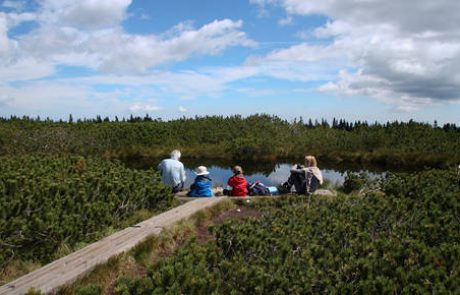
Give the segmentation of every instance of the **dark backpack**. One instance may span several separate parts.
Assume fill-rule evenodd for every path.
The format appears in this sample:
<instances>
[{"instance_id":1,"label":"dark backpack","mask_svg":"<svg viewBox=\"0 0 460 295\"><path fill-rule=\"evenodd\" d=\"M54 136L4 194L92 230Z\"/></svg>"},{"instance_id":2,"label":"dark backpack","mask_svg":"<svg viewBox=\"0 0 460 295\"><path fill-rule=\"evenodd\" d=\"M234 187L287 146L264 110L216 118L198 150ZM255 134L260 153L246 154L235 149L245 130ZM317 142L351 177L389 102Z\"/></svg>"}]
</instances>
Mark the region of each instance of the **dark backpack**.
<instances>
[{"instance_id":1,"label":"dark backpack","mask_svg":"<svg viewBox=\"0 0 460 295\"><path fill-rule=\"evenodd\" d=\"M256 181L248 186L248 192L250 196L254 196L259 195L261 196L270 195L270 192L268 188L262 183L258 181Z\"/></svg>"},{"instance_id":2,"label":"dark backpack","mask_svg":"<svg viewBox=\"0 0 460 295\"><path fill-rule=\"evenodd\" d=\"M320 182L316 176L309 172L306 172L306 193L308 194L312 194L317 190L320 185Z\"/></svg>"}]
</instances>

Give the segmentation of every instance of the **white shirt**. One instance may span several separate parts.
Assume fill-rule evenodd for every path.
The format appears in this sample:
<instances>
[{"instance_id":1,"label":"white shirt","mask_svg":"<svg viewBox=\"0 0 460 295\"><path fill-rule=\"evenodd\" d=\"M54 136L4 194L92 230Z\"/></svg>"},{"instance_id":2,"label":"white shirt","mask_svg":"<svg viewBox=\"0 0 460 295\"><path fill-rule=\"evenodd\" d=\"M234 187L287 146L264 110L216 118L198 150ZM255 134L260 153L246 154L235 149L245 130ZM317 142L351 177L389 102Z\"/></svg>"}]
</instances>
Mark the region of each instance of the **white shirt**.
<instances>
[{"instance_id":1,"label":"white shirt","mask_svg":"<svg viewBox=\"0 0 460 295\"><path fill-rule=\"evenodd\" d=\"M162 182L166 185L170 187L174 187L184 182L186 178L184 166L180 161L173 159L163 159L158 166L158 170L160 171L161 177Z\"/></svg>"}]
</instances>

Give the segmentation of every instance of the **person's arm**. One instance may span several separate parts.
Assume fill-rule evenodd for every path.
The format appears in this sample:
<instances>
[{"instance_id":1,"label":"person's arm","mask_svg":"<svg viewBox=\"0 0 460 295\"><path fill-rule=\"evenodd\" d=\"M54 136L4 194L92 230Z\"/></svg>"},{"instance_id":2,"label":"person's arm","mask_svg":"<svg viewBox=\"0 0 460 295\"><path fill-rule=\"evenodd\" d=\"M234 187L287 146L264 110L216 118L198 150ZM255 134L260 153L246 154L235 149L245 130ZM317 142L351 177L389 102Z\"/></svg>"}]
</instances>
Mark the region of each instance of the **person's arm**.
<instances>
[{"instance_id":1,"label":"person's arm","mask_svg":"<svg viewBox=\"0 0 460 295\"><path fill-rule=\"evenodd\" d=\"M164 162L160 162L157 167L158 170L161 176L163 173L163 169L162 169L163 167L162 163Z\"/></svg>"},{"instance_id":2,"label":"person's arm","mask_svg":"<svg viewBox=\"0 0 460 295\"><path fill-rule=\"evenodd\" d=\"M301 168L299 169L297 164L296 164L292 166L290 170L291 173L294 174L300 174L304 175L305 174L305 170Z\"/></svg>"},{"instance_id":3,"label":"person's arm","mask_svg":"<svg viewBox=\"0 0 460 295\"><path fill-rule=\"evenodd\" d=\"M234 181L233 176L229 178L227 184L232 187L234 186Z\"/></svg>"},{"instance_id":4,"label":"person's arm","mask_svg":"<svg viewBox=\"0 0 460 295\"><path fill-rule=\"evenodd\" d=\"M183 164L181 163L180 173L180 177L182 182L185 183L186 177L185 169Z\"/></svg>"}]
</instances>

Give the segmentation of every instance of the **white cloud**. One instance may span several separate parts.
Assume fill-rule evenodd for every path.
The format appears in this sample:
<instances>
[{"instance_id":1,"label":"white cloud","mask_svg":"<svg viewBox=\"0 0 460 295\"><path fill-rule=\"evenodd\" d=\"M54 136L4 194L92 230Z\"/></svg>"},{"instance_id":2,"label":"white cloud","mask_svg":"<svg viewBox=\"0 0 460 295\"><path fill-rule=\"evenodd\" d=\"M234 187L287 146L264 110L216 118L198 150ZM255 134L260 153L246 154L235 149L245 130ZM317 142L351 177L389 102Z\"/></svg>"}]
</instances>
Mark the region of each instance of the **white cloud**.
<instances>
[{"instance_id":1,"label":"white cloud","mask_svg":"<svg viewBox=\"0 0 460 295\"><path fill-rule=\"evenodd\" d=\"M284 26L292 24L293 20L291 16L286 16L288 17L283 18L279 20L278 19L278 24L282 26Z\"/></svg>"},{"instance_id":2,"label":"white cloud","mask_svg":"<svg viewBox=\"0 0 460 295\"><path fill-rule=\"evenodd\" d=\"M75 83L78 80L72 80L61 79L52 81L33 81L17 87L5 86L0 86L1 100L0 116L8 116L9 114L51 116L59 115L65 119L71 112L76 118L81 117L95 117L96 115L109 116L127 116L134 111L141 113L151 112L159 110L155 100L147 98L153 93L142 87L113 87L101 92L94 89L95 84L87 82ZM141 98L133 104L132 100L126 99L134 96Z\"/></svg>"},{"instance_id":3,"label":"white cloud","mask_svg":"<svg viewBox=\"0 0 460 295\"><path fill-rule=\"evenodd\" d=\"M43 25L29 34L20 38L17 46L16 55L26 56L64 66L82 66L108 73L144 73L158 65L171 62L179 62L196 55L215 55L232 46L254 46L255 42L247 38L244 32L240 31L243 22L225 19L214 21L198 29L192 29L182 25L174 34L160 35L134 35L126 33L120 28L113 28L88 32L72 27ZM2 36L6 36L6 32L2 31L2 25L0 22L0 42L5 43L9 40Z\"/></svg>"},{"instance_id":4,"label":"white cloud","mask_svg":"<svg viewBox=\"0 0 460 295\"><path fill-rule=\"evenodd\" d=\"M326 46L310 45L306 43L302 43L287 48L275 50L263 56L251 56L247 58L245 65L255 68L258 75L268 76L280 79L300 81L317 81L333 79L341 67L348 66L348 58L345 51L338 46Z\"/></svg>"},{"instance_id":5,"label":"white cloud","mask_svg":"<svg viewBox=\"0 0 460 295\"><path fill-rule=\"evenodd\" d=\"M184 113L188 111L184 106L180 105L179 107L178 105L178 110L180 113Z\"/></svg>"},{"instance_id":6,"label":"white cloud","mask_svg":"<svg viewBox=\"0 0 460 295\"><path fill-rule=\"evenodd\" d=\"M9 51L9 39L7 33L8 32L7 21L6 17L4 13L0 12L0 58L2 55L6 55Z\"/></svg>"},{"instance_id":7,"label":"white cloud","mask_svg":"<svg viewBox=\"0 0 460 295\"><path fill-rule=\"evenodd\" d=\"M272 89L267 89L249 88L239 88L235 90L238 92L243 93L249 96L254 97L264 97L271 96L276 94L276 91Z\"/></svg>"},{"instance_id":8,"label":"white cloud","mask_svg":"<svg viewBox=\"0 0 460 295\"><path fill-rule=\"evenodd\" d=\"M13 98L5 94L1 95L0 96L0 107L4 106L10 103L14 100Z\"/></svg>"},{"instance_id":9,"label":"white cloud","mask_svg":"<svg viewBox=\"0 0 460 295\"><path fill-rule=\"evenodd\" d=\"M12 9L16 11L21 11L23 10L25 6L25 2L20 0L10 1L12 0L4 0L2 4L3 7Z\"/></svg>"},{"instance_id":10,"label":"white cloud","mask_svg":"<svg viewBox=\"0 0 460 295\"><path fill-rule=\"evenodd\" d=\"M82 0L78 1L68 0L42 0L41 5L40 19L42 24L65 26L69 26L82 29L93 30L108 28L120 25L123 20L125 19L128 6L131 4L132 0Z\"/></svg>"},{"instance_id":11,"label":"white cloud","mask_svg":"<svg viewBox=\"0 0 460 295\"><path fill-rule=\"evenodd\" d=\"M161 107L155 105L139 103L135 103L129 106L129 110L135 113L142 112L155 112L161 110Z\"/></svg>"},{"instance_id":12,"label":"white cloud","mask_svg":"<svg viewBox=\"0 0 460 295\"><path fill-rule=\"evenodd\" d=\"M186 26L181 26L177 28L176 33L167 39L163 39L158 36L148 36L114 35L110 34L94 40L93 45L99 51L105 51L101 58L101 69L111 72L125 72L131 70L135 70L142 72L151 67L164 63L182 61L194 55L213 55L218 54L228 47L235 46L254 46L255 42L247 38L244 32L239 31L242 25L242 21L225 20L214 21L198 29L191 29Z\"/></svg>"},{"instance_id":13,"label":"white cloud","mask_svg":"<svg viewBox=\"0 0 460 295\"><path fill-rule=\"evenodd\" d=\"M342 53L346 59L338 59L336 64L341 70L354 69L354 75L343 71L334 79L320 87L320 91L332 91L340 95L362 95L371 96L385 102L398 105L400 109L409 110L434 103L460 100L460 28L456 24L456 20L460 19L460 2L449 0L432 1L428 0L382 1L331 0L319 1L286 0L255 0L251 1L264 9L268 5L278 5L284 8L289 15L307 15L319 14L327 16L330 20L323 26L316 29L312 34L318 38L334 38L330 44L318 46L300 45L276 51L262 57L259 61L318 59L318 64L335 57L334 53ZM294 69L304 65L292 63ZM308 40L308 35L301 35Z\"/></svg>"},{"instance_id":14,"label":"white cloud","mask_svg":"<svg viewBox=\"0 0 460 295\"><path fill-rule=\"evenodd\" d=\"M34 13L30 13L28 12L26 13L11 13L7 14L9 25L9 27L14 27L24 22L28 22L35 21L37 17L38 16Z\"/></svg>"},{"instance_id":15,"label":"white cloud","mask_svg":"<svg viewBox=\"0 0 460 295\"><path fill-rule=\"evenodd\" d=\"M35 113L41 110L50 110L58 106L63 109L72 110L78 105L81 105L83 100L90 96L89 89L81 86L77 86L59 85L59 83L39 82L35 82L19 87L0 87L0 92L11 98L11 100L7 107L23 110L26 113Z\"/></svg>"},{"instance_id":16,"label":"white cloud","mask_svg":"<svg viewBox=\"0 0 460 295\"><path fill-rule=\"evenodd\" d=\"M5 64L1 66L0 77L0 84L5 83L12 81L23 81L41 78L42 77L51 75L54 71L54 65L47 63L41 63L34 59L30 58L25 58L16 61L10 64Z\"/></svg>"},{"instance_id":17,"label":"white cloud","mask_svg":"<svg viewBox=\"0 0 460 295\"><path fill-rule=\"evenodd\" d=\"M93 117L97 115L110 116L116 115L121 116L129 116L131 112L143 113L163 110L159 108L160 99L152 101L151 97L160 97L165 100L171 98L194 99L218 96L226 89L226 84L233 81L251 76L256 72L243 68L221 68L219 69L207 69L200 72L158 72L142 75L95 75L86 77L64 78L59 78L51 80L42 80L28 81L13 87L0 84L0 93L14 100L8 101L0 111L0 115L8 115L12 113L47 116L51 114L63 114L68 115L69 110L77 117ZM138 98L133 102L132 97Z\"/></svg>"},{"instance_id":18,"label":"white cloud","mask_svg":"<svg viewBox=\"0 0 460 295\"><path fill-rule=\"evenodd\" d=\"M225 81L219 78L213 77L209 74L194 72L181 72L177 73L171 72L156 72L144 75L98 75L86 77L63 79L56 80L61 84L76 85L87 85L90 87L104 86L110 88L119 87L136 90L141 90L145 89L147 94L154 92L160 96L172 95L179 97L195 98L201 96L217 95L223 89ZM138 92L136 95L139 96Z\"/></svg>"},{"instance_id":19,"label":"white cloud","mask_svg":"<svg viewBox=\"0 0 460 295\"><path fill-rule=\"evenodd\" d=\"M337 58L342 58L346 57L343 51L337 46L326 46L310 45L306 43L295 45L288 48L282 49L278 49L262 57L249 57L246 62L248 64L271 62L309 62L323 60L329 60Z\"/></svg>"},{"instance_id":20,"label":"white cloud","mask_svg":"<svg viewBox=\"0 0 460 295\"><path fill-rule=\"evenodd\" d=\"M191 22L180 23L164 33L145 35L127 33L122 26L122 22L128 17L127 10L132 0L87 0L81 1L59 0L40 0L38 9L32 12L20 13L13 12L7 13L0 11L0 93L7 95L8 100L2 98L3 112L28 114L47 113L67 113L69 109L76 114L97 114L156 111L161 110L156 102L151 102L148 97L156 96L194 99L203 96L218 96L224 89L227 82L247 74L230 74L232 70L218 78L214 76L215 70L169 72L154 70L157 65L186 60L192 56L221 54L225 49L234 46L256 46L255 42L247 37L242 30L243 21L229 19L215 20L196 29ZM76 78L48 78L67 66L76 66L94 70L95 74ZM29 21L35 22L31 29L9 37L9 29ZM98 91L99 87L103 87L107 91ZM132 97L137 97L136 101L132 102Z\"/></svg>"},{"instance_id":21,"label":"white cloud","mask_svg":"<svg viewBox=\"0 0 460 295\"><path fill-rule=\"evenodd\" d=\"M242 30L243 22L226 19L214 21L195 29L190 23L181 23L166 33L155 35L130 34L123 29L122 22L127 16L127 10L132 0L85 0L81 1L65 0L41 0L39 9L32 13L6 13L0 12L0 54L3 58L0 62L0 71L5 67L14 67L14 63L26 58L35 59L37 63L43 64L47 63L51 66L80 66L106 73L129 74L144 74L160 64L179 62L198 55L214 55L219 54L229 47L236 46L254 46L256 43L248 38ZM9 38L8 33L11 28L25 21L36 21L36 26L32 31ZM19 75L17 80L25 80Z\"/></svg>"}]
</instances>

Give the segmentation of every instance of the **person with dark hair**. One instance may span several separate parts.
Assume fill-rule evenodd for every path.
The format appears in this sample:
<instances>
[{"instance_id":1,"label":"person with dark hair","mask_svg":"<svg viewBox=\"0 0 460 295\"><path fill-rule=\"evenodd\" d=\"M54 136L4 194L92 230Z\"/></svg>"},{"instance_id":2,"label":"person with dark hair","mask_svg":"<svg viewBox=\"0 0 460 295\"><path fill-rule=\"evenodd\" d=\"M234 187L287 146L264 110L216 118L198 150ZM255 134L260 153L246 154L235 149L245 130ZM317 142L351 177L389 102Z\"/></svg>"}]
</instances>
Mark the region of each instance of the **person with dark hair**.
<instances>
[{"instance_id":1,"label":"person with dark hair","mask_svg":"<svg viewBox=\"0 0 460 295\"><path fill-rule=\"evenodd\" d=\"M290 172L290 176L287 181L281 185L278 189L281 193L286 193L290 192L293 185L297 194L305 194L309 195L315 192L318 187L323 183L323 179L322 174L320 170L317 166L317 162L315 157L308 154L305 158L305 166L303 166L296 164L291 168Z\"/></svg>"},{"instance_id":2,"label":"person with dark hair","mask_svg":"<svg viewBox=\"0 0 460 295\"><path fill-rule=\"evenodd\" d=\"M230 177L227 183L230 188L225 190L224 193L230 196L247 196L248 194L248 188L247 190L248 183L243 174L243 171L241 166L234 166L232 170L232 172L235 174L231 177Z\"/></svg>"},{"instance_id":3,"label":"person with dark hair","mask_svg":"<svg viewBox=\"0 0 460 295\"><path fill-rule=\"evenodd\" d=\"M158 166L158 169L160 173L162 183L172 188L173 194L183 190L184 182L185 184L186 176L185 171L183 163L179 161L182 153L178 150L174 150L170 153L171 158L162 160Z\"/></svg>"}]
</instances>

